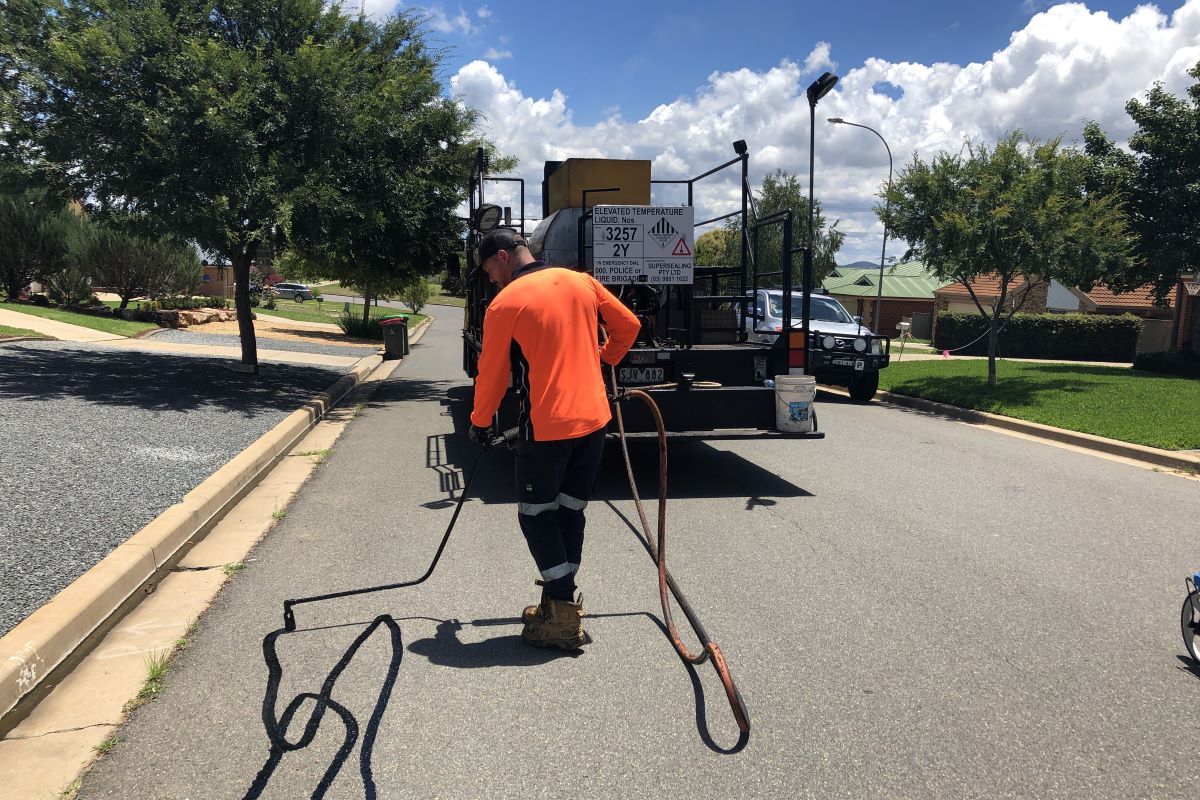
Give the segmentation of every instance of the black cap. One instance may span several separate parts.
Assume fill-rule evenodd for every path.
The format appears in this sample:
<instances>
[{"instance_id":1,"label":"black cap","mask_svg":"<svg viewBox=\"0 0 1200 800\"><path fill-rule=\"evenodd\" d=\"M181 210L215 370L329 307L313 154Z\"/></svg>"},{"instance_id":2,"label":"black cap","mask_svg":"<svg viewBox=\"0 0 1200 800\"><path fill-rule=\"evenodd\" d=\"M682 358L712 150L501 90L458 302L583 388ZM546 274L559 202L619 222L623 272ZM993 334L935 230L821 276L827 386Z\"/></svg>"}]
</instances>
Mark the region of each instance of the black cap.
<instances>
[{"instance_id":1,"label":"black cap","mask_svg":"<svg viewBox=\"0 0 1200 800\"><path fill-rule=\"evenodd\" d=\"M501 250L508 250L520 246L528 247L528 242L514 230L509 228L497 228L483 237L478 247L477 254L477 263L481 264Z\"/></svg>"}]
</instances>

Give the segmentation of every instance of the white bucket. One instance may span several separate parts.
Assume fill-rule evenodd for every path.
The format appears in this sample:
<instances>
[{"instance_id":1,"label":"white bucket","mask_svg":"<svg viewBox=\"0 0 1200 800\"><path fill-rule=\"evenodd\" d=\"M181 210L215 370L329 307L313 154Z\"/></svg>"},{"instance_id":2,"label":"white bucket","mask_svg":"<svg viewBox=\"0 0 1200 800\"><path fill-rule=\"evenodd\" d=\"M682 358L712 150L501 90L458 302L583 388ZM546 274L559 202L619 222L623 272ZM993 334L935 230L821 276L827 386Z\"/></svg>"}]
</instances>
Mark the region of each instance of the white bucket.
<instances>
[{"instance_id":1,"label":"white bucket","mask_svg":"<svg viewBox=\"0 0 1200 800\"><path fill-rule=\"evenodd\" d=\"M816 391L816 376L800 375L786 375L780 374L775 377L776 409L776 427L778 431L798 433L813 431L813 407Z\"/></svg>"}]
</instances>

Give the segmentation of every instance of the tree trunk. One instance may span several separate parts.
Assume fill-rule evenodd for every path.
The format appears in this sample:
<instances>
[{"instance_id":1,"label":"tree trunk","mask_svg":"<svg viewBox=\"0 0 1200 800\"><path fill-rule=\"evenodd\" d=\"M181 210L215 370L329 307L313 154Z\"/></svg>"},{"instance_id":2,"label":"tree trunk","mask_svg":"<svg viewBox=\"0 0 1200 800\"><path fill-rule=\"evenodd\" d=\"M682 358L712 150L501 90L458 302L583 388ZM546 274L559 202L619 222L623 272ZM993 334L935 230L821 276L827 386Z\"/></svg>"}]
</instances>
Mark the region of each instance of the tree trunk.
<instances>
[{"instance_id":1,"label":"tree trunk","mask_svg":"<svg viewBox=\"0 0 1200 800\"><path fill-rule=\"evenodd\" d=\"M250 303L249 286L249 277L252 248L247 247L234 253L232 257L235 282L235 299L242 353L242 364L253 367L253 374L258 374L257 347Z\"/></svg>"},{"instance_id":2,"label":"tree trunk","mask_svg":"<svg viewBox=\"0 0 1200 800\"><path fill-rule=\"evenodd\" d=\"M15 269L5 270L6 295L8 300L14 300L19 298L21 291L27 281L22 281L23 275L19 270Z\"/></svg>"},{"instance_id":3,"label":"tree trunk","mask_svg":"<svg viewBox=\"0 0 1200 800\"><path fill-rule=\"evenodd\" d=\"M988 350L988 385L994 386L997 382L996 367L996 359L998 351L998 336L1000 320L998 313L989 319Z\"/></svg>"},{"instance_id":4,"label":"tree trunk","mask_svg":"<svg viewBox=\"0 0 1200 800\"><path fill-rule=\"evenodd\" d=\"M369 287L363 287L364 301L364 310L363 327L365 332L366 328L369 323L370 312L371 308L371 291Z\"/></svg>"}]
</instances>

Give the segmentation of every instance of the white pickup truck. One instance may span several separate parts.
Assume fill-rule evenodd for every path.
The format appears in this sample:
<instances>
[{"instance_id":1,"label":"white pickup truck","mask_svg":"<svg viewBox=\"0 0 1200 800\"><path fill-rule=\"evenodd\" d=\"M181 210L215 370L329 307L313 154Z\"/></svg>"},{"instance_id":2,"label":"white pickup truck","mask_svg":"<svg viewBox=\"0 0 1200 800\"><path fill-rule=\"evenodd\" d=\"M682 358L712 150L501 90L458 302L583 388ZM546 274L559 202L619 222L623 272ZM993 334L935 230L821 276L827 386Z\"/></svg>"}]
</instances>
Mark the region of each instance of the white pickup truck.
<instances>
[{"instance_id":1,"label":"white pickup truck","mask_svg":"<svg viewBox=\"0 0 1200 800\"><path fill-rule=\"evenodd\" d=\"M816 375L819 382L847 386L853 400L865 403L873 397L878 387L878 371L890 363L890 338L876 335L848 313L835 298L814 293L810 297L810 331L807 373ZM771 343L782 332L784 313L782 290L762 289L757 292L754 305L755 313L743 320L749 341ZM802 294L793 292L791 299L791 328L802 329Z\"/></svg>"}]
</instances>

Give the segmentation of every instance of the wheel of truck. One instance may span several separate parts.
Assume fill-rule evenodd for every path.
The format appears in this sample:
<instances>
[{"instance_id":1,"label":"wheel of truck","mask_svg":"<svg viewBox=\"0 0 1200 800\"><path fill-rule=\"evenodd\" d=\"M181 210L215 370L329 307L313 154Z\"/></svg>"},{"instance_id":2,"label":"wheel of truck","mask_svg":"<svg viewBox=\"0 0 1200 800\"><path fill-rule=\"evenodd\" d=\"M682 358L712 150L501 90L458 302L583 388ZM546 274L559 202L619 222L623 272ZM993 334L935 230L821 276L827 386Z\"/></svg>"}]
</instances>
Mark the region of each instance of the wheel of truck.
<instances>
[{"instance_id":1,"label":"wheel of truck","mask_svg":"<svg viewBox=\"0 0 1200 800\"><path fill-rule=\"evenodd\" d=\"M851 399L857 402L863 403L868 402L873 398L878 388L879 375L878 372L872 372L856 378L851 381L848 388Z\"/></svg>"},{"instance_id":2,"label":"wheel of truck","mask_svg":"<svg viewBox=\"0 0 1200 800\"><path fill-rule=\"evenodd\" d=\"M1200 593L1192 592L1186 597L1181 610L1181 630L1186 648L1194 661L1200 662L1200 610Z\"/></svg>"}]
</instances>

